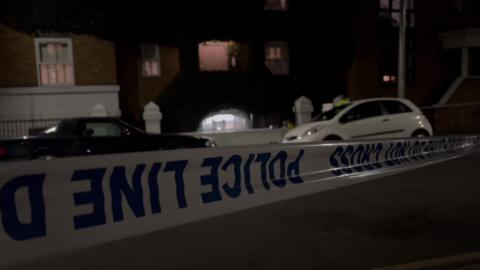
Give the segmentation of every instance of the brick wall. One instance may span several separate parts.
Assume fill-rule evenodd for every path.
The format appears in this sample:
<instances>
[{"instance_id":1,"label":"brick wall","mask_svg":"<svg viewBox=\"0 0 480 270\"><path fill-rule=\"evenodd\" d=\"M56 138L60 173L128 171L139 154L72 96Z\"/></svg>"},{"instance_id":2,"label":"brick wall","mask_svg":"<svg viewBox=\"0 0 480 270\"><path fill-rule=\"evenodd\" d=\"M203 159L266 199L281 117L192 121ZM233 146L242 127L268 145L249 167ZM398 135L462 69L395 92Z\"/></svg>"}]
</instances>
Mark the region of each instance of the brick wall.
<instances>
[{"instance_id":1,"label":"brick wall","mask_svg":"<svg viewBox=\"0 0 480 270\"><path fill-rule=\"evenodd\" d=\"M148 103L155 100L158 96L172 80L176 76L180 69L179 62L179 53L177 48L169 47L160 47L161 77L142 77L140 68L138 71L138 78L139 106L143 111L143 107Z\"/></svg>"},{"instance_id":2,"label":"brick wall","mask_svg":"<svg viewBox=\"0 0 480 270\"><path fill-rule=\"evenodd\" d=\"M379 86L378 69L378 65L381 55L379 55L379 41L378 6L378 0L357 0L357 7L354 20L355 24L355 57L348 73L348 94L351 98L356 99L375 97L393 97L398 95L397 87L383 87ZM439 91L444 91L447 89L441 89L442 78L441 71L441 61L442 47L441 40L438 36L438 32L435 26L436 13L432 15L427 13L432 11L430 1L418 1L416 4L416 21L414 41L415 71L415 85L407 86L406 93L406 97L415 103L421 105L431 103L431 97Z\"/></svg>"},{"instance_id":3,"label":"brick wall","mask_svg":"<svg viewBox=\"0 0 480 270\"><path fill-rule=\"evenodd\" d=\"M35 52L34 37L14 30L6 26L0 25L0 87L30 87L38 86L36 60ZM75 69L75 85L112 85L117 84L115 54L115 47L113 43L90 36L81 35L72 37L73 54Z\"/></svg>"},{"instance_id":4,"label":"brick wall","mask_svg":"<svg viewBox=\"0 0 480 270\"><path fill-rule=\"evenodd\" d=\"M437 133L441 134L470 133L480 133L480 105L464 105L466 106L455 107L439 108L434 111L434 123ZM462 83L457 91L448 101L448 105L467 103L480 103L480 79L467 79Z\"/></svg>"},{"instance_id":5,"label":"brick wall","mask_svg":"<svg viewBox=\"0 0 480 270\"><path fill-rule=\"evenodd\" d=\"M158 97L172 81L178 73L180 69L179 54L178 48L170 47L160 47L160 61L161 77L143 77L140 66L141 58L141 48L140 44L122 43L117 43L118 80L121 87L120 94L120 102L123 114L129 121L140 125L142 122L143 107L151 101L155 101Z\"/></svg>"},{"instance_id":6,"label":"brick wall","mask_svg":"<svg viewBox=\"0 0 480 270\"><path fill-rule=\"evenodd\" d=\"M79 36L74 36L72 39L73 53L75 69L75 85L113 85L117 84L116 70L115 51L114 43L96 38L91 36L86 36L83 35Z\"/></svg>"},{"instance_id":7,"label":"brick wall","mask_svg":"<svg viewBox=\"0 0 480 270\"><path fill-rule=\"evenodd\" d=\"M16 87L37 86L36 62L33 37L13 30L0 24L0 87Z\"/></svg>"}]
</instances>

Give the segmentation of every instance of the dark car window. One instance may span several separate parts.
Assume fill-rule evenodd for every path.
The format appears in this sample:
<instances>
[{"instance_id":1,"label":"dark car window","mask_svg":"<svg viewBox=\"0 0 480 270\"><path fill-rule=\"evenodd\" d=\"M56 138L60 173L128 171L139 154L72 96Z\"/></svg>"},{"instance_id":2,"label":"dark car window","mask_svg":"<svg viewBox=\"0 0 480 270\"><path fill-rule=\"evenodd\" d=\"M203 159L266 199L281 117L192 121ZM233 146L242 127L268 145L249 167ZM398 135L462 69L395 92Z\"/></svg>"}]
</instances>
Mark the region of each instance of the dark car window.
<instances>
[{"instance_id":1,"label":"dark car window","mask_svg":"<svg viewBox=\"0 0 480 270\"><path fill-rule=\"evenodd\" d=\"M322 113L316 116L311 120L314 121L322 121L329 120L333 119L336 115L342 111L347 107L351 105L349 104L345 104L334 108L328 111Z\"/></svg>"},{"instance_id":2,"label":"dark car window","mask_svg":"<svg viewBox=\"0 0 480 270\"><path fill-rule=\"evenodd\" d=\"M345 123L378 116L382 115L383 113L380 103L381 102L375 101L371 101L373 102L367 102L356 106L351 109L346 114L341 117L340 121L341 123Z\"/></svg>"},{"instance_id":3,"label":"dark car window","mask_svg":"<svg viewBox=\"0 0 480 270\"><path fill-rule=\"evenodd\" d=\"M382 104L384 108L388 114L396 114L401 113L412 112L412 110L406 105L398 101L394 101L393 100L389 101L382 101Z\"/></svg>"},{"instance_id":4,"label":"dark car window","mask_svg":"<svg viewBox=\"0 0 480 270\"><path fill-rule=\"evenodd\" d=\"M110 122L86 122L84 131L82 135L87 136L99 137L104 136L121 136L122 132L121 128L117 126Z\"/></svg>"}]
</instances>

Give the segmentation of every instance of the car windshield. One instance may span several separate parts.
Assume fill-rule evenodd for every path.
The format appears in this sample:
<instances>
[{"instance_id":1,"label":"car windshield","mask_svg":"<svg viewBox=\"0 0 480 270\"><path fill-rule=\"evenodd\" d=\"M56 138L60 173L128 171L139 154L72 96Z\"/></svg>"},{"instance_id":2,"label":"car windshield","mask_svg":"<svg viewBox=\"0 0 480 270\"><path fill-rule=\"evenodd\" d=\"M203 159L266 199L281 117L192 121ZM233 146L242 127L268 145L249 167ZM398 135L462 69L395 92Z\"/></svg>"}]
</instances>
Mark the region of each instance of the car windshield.
<instances>
[{"instance_id":1,"label":"car windshield","mask_svg":"<svg viewBox=\"0 0 480 270\"><path fill-rule=\"evenodd\" d=\"M336 115L342 111L347 107L351 105L352 104L346 104L344 105L338 106L328 111L322 113L314 117L312 121L324 121L333 119Z\"/></svg>"}]
</instances>

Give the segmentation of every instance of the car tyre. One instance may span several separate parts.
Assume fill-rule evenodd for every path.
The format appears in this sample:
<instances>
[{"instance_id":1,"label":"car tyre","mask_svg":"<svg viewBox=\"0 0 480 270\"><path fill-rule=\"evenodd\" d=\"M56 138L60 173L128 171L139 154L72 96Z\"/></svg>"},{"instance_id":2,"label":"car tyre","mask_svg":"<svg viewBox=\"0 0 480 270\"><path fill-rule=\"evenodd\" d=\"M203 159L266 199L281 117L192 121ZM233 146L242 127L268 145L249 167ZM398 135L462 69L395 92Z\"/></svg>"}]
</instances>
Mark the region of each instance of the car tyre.
<instances>
[{"instance_id":1,"label":"car tyre","mask_svg":"<svg viewBox=\"0 0 480 270\"><path fill-rule=\"evenodd\" d=\"M342 140L342 138L338 136L334 135L330 135L326 137L325 136L324 141L338 141Z\"/></svg>"},{"instance_id":2,"label":"car tyre","mask_svg":"<svg viewBox=\"0 0 480 270\"><path fill-rule=\"evenodd\" d=\"M423 130L418 130L416 131L412 134L413 139L414 138L420 138L429 137L430 135L427 131Z\"/></svg>"}]
</instances>

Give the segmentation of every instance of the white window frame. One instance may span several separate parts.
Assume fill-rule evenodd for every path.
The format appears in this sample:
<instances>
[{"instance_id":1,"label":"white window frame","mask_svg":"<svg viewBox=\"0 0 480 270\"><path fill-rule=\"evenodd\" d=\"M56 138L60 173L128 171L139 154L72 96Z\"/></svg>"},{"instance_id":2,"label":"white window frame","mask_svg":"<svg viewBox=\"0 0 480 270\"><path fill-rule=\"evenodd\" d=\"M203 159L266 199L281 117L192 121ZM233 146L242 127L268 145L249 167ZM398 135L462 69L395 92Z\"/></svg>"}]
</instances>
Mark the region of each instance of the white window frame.
<instances>
[{"instance_id":1,"label":"white window frame","mask_svg":"<svg viewBox=\"0 0 480 270\"><path fill-rule=\"evenodd\" d=\"M75 67L73 55L73 49L72 42L71 38L34 38L35 48L36 62L37 78L38 86L43 87L68 86L75 85ZM40 64L41 66L40 51L40 44L44 43L63 43L67 44L68 48L67 50L69 59L72 66L72 77L73 83L57 84L45 84L47 85L42 84L41 73Z\"/></svg>"},{"instance_id":2,"label":"white window frame","mask_svg":"<svg viewBox=\"0 0 480 270\"><path fill-rule=\"evenodd\" d=\"M161 77L162 71L161 62L160 47L158 44L142 43L141 45L140 52L141 56L140 63L141 73L142 77L149 78ZM146 60L153 60L157 62L158 68L158 74L146 74L145 70L144 61ZM155 50L155 58L151 59L147 59L145 56L144 49L147 46L154 46Z\"/></svg>"}]
</instances>

